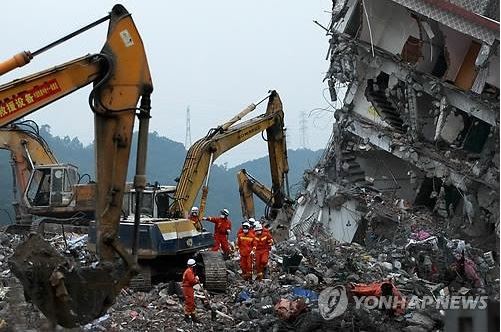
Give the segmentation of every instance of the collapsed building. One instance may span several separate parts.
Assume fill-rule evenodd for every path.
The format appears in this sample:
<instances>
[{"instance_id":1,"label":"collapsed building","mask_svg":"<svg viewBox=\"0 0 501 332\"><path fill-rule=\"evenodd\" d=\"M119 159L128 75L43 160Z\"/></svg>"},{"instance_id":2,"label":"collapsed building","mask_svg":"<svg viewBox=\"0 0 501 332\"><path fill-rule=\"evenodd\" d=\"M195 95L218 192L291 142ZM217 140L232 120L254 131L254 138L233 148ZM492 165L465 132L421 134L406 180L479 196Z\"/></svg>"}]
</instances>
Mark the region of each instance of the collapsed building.
<instances>
[{"instance_id":1,"label":"collapsed building","mask_svg":"<svg viewBox=\"0 0 501 332\"><path fill-rule=\"evenodd\" d=\"M305 173L306 188L301 192L291 226L291 236L305 232L343 242L355 241L368 224L387 223L390 227L418 209L426 209L435 216L434 221L454 227L472 238L499 235L499 2L492 0L346 0L333 1L332 20L328 28L330 65L326 77L332 102L341 99L344 105L335 111L335 122L331 138L323 157L316 168Z\"/></svg>"}]
</instances>

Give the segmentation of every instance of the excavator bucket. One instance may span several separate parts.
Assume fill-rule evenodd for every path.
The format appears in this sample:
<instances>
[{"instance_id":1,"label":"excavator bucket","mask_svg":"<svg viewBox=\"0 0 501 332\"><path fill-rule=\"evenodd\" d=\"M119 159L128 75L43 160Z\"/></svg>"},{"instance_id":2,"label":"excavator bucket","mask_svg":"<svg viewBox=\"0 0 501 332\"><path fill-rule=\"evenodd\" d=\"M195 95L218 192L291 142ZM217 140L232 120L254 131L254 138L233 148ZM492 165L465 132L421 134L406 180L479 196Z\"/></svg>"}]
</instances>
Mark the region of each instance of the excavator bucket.
<instances>
[{"instance_id":1,"label":"excavator bucket","mask_svg":"<svg viewBox=\"0 0 501 332\"><path fill-rule=\"evenodd\" d=\"M86 324L103 315L113 303L116 296L120 290L119 286L127 274L127 270L124 264L106 262L83 267L78 266L57 252L51 245L36 234L31 234L27 240L19 245L9 262L12 271L23 285L26 299L36 305L39 309L50 321L67 328L71 328Z\"/></svg>"}]
</instances>

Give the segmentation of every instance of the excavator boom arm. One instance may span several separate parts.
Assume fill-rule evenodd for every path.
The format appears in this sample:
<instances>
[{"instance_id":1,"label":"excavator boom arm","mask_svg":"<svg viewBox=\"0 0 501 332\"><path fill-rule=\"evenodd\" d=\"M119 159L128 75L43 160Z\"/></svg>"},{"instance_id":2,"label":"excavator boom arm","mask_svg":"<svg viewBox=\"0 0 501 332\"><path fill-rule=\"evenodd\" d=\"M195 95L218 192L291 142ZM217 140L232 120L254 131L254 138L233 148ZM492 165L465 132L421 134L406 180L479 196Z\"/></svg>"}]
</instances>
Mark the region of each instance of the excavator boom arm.
<instances>
[{"instance_id":1,"label":"excavator boom arm","mask_svg":"<svg viewBox=\"0 0 501 332\"><path fill-rule=\"evenodd\" d=\"M175 200L170 213L181 215L186 214L193 205L204 180L213 161L222 154L256 135L276 125L282 126L283 122L283 113L282 104L277 93L274 90L270 95L266 113L238 124L230 126L226 130L222 130L214 135L203 138L194 143L188 151L177 188L174 196Z\"/></svg>"},{"instance_id":2,"label":"excavator boom arm","mask_svg":"<svg viewBox=\"0 0 501 332\"><path fill-rule=\"evenodd\" d=\"M285 203L290 201L287 175L289 170L287 156L286 138L283 117L283 113L279 112L282 116L277 118L266 130L272 187L269 189L249 174L243 169L237 173L237 178L241 201L242 214L245 219L255 216L253 194L255 194L268 206L272 208L272 213L271 217L274 217L277 209L283 208ZM282 110L282 104L279 100L269 103L267 113L274 113L276 109Z\"/></svg>"},{"instance_id":3,"label":"excavator boom arm","mask_svg":"<svg viewBox=\"0 0 501 332\"><path fill-rule=\"evenodd\" d=\"M140 121L149 121L150 97L153 87L145 50L139 33L130 15L122 5L115 5L112 10L108 33L107 40L101 52L111 59L112 69L106 76L104 81L97 82L91 95L94 101L93 106L95 127L96 187L97 250L102 259L112 260L117 250L117 236L132 141L135 114L138 109L140 113ZM142 144L138 144L139 155L145 160L146 156L141 150L146 148L146 142ZM139 132L139 137L145 137L144 133ZM137 107L141 97L141 106ZM148 128L140 125L140 129ZM142 175L145 183L145 174Z\"/></svg>"},{"instance_id":4,"label":"excavator boom arm","mask_svg":"<svg viewBox=\"0 0 501 332\"><path fill-rule=\"evenodd\" d=\"M55 67L0 86L0 127L6 125L27 115L40 108L45 106L66 95L94 81L98 77L101 72L101 66L106 59L101 55L89 55L84 57L65 63Z\"/></svg>"},{"instance_id":5,"label":"excavator boom arm","mask_svg":"<svg viewBox=\"0 0 501 332\"><path fill-rule=\"evenodd\" d=\"M237 173L237 179L239 186L239 191L241 199L242 214L245 220L251 217L255 218L255 212L253 196L255 194L266 204L272 206L274 198L272 191L249 174L248 174L244 168Z\"/></svg>"},{"instance_id":6,"label":"excavator boom arm","mask_svg":"<svg viewBox=\"0 0 501 332\"><path fill-rule=\"evenodd\" d=\"M269 157L272 186L271 190L273 194L272 207L276 208L280 208L283 206L285 197L289 195L288 180L287 178L289 169L288 164L287 155L286 138L283 119L283 115L265 131L267 131L268 152ZM272 108L282 108L281 104L276 103L270 106ZM255 193L259 196L263 191L259 190Z\"/></svg>"}]
</instances>

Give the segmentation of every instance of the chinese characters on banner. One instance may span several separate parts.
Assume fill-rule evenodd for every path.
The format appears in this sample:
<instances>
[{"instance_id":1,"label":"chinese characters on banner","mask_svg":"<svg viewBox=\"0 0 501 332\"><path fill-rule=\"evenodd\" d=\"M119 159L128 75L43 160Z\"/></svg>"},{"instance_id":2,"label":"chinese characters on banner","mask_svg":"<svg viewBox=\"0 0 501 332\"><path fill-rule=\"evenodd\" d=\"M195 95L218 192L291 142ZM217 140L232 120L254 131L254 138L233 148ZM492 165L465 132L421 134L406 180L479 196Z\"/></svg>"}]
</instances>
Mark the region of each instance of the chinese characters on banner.
<instances>
[{"instance_id":1,"label":"chinese characters on banner","mask_svg":"<svg viewBox=\"0 0 501 332\"><path fill-rule=\"evenodd\" d=\"M51 96L61 91L61 87L55 78L46 82L41 85L37 85L30 90L20 92L8 98L0 100L0 119L4 118L13 113L20 111L25 108L37 103L42 100L46 99Z\"/></svg>"}]
</instances>

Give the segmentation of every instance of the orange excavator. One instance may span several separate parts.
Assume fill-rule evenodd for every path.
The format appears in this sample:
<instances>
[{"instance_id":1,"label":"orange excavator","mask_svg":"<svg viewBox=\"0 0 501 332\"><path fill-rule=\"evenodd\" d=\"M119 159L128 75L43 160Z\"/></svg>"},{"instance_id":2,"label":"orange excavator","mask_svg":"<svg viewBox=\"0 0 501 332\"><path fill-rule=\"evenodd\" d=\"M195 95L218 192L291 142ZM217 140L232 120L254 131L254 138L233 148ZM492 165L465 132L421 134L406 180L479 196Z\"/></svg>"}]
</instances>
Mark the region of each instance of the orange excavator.
<instances>
[{"instance_id":1,"label":"orange excavator","mask_svg":"<svg viewBox=\"0 0 501 332\"><path fill-rule=\"evenodd\" d=\"M150 97L153 87L144 47L139 33L128 11L122 5L115 5L108 15L34 52L22 52L0 64L0 75L27 64L32 58L57 45L103 22L109 21L107 37L104 46L99 53L87 55L48 69L13 81L0 86L0 128L5 126L93 82L93 87L88 100L91 111L94 115L95 131L96 178L95 193L95 213L97 228L97 250L99 261L95 266L79 266L60 255L52 246L35 234L17 247L9 262L12 271L22 283L27 297L52 321L66 327L72 327L87 323L104 314L122 288L126 285L136 269L136 260L124 249L117 236L126 179L135 115L139 118L138 148L134 184L136 192L136 207L141 205L141 194L146 184L145 170L148 128L151 105ZM53 172L46 183L53 188L64 184L64 172ZM54 193L54 199L63 202L64 198Z\"/></svg>"},{"instance_id":2,"label":"orange excavator","mask_svg":"<svg viewBox=\"0 0 501 332\"><path fill-rule=\"evenodd\" d=\"M7 228L7 232L20 233L32 229L34 222L40 226L41 222L51 222L62 223L66 225L84 224L89 220L94 219L94 202L95 186L91 182L85 184L79 183L87 177L78 173L78 169L75 165L59 163L56 157L39 132L37 124L32 121L21 121L0 128L0 149L8 150L11 156L10 161L12 166L14 207L16 222ZM56 179L60 174L61 180L49 182L51 178Z\"/></svg>"}]
</instances>

